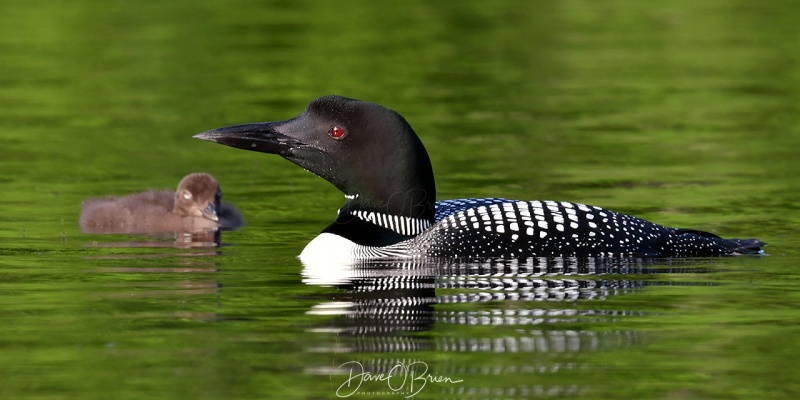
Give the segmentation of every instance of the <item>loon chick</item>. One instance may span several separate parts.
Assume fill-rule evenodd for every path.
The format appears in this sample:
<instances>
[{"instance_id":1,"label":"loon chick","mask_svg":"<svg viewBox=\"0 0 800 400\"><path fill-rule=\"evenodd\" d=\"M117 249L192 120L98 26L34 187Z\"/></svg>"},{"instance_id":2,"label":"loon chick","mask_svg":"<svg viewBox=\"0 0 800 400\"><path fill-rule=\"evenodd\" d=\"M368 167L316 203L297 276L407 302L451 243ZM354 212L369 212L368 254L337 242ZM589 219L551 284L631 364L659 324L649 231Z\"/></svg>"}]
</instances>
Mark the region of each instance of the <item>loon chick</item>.
<instances>
[{"instance_id":1,"label":"loon chick","mask_svg":"<svg viewBox=\"0 0 800 400\"><path fill-rule=\"evenodd\" d=\"M83 232L90 233L152 233L175 232L193 232L218 228L232 229L240 226L244 223L240 213L230 205L221 204L221 193L218 182L213 176L203 173L195 173L185 176L180 182L176 191L165 190L144 192L121 197L111 197L87 200L83 204L79 222Z\"/></svg>"},{"instance_id":2,"label":"loon chick","mask_svg":"<svg viewBox=\"0 0 800 400\"><path fill-rule=\"evenodd\" d=\"M520 201L495 198L477 198L436 201L434 177L428 154L415 132L401 115L377 104L336 96L327 96L311 101L303 113L286 121L243 124L218 128L198 134L193 137L242 149L276 154L322 177L344 192L346 200L335 221L305 247L300 259L316 257L373 258L419 256L459 258L553 256L615 256L670 257L709 256L760 253L763 242L756 239L724 239L707 232L661 226L635 217L581 204L549 201Z\"/></svg>"}]
</instances>

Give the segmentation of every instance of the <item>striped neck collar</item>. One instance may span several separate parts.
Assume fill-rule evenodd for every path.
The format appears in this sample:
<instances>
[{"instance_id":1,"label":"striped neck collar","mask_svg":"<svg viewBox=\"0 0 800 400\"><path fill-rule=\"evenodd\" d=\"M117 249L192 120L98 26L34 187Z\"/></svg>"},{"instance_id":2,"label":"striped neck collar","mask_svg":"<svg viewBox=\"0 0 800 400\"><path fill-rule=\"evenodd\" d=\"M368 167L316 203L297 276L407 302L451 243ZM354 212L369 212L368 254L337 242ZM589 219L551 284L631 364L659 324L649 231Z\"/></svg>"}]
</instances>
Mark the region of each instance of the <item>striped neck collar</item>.
<instances>
[{"instance_id":1,"label":"striped neck collar","mask_svg":"<svg viewBox=\"0 0 800 400\"><path fill-rule=\"evenodd\" d=\"M432 222L426 219L401 216L386 214L372 211L356 210L348 210L347 214L366 222L371 223L390 230L398 234L408 236L415 236L420 234L431 226Z\"/></svg>"}]
</instances>

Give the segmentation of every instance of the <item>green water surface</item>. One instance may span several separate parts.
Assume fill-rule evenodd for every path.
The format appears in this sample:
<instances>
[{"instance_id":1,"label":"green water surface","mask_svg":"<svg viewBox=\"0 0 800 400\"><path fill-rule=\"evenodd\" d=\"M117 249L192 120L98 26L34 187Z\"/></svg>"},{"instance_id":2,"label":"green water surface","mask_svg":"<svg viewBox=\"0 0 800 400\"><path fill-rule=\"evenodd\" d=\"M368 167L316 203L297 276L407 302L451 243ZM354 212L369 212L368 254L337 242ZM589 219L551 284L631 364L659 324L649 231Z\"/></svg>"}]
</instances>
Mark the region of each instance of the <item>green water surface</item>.
<instances>
[{"instance_id":1,"label":"green water surface","mask_svg":"<svg viewBox=\"0 0 800 400\"><path fill-rule=\"evenodd\" d=\"M413 398L595 398L599 399L796 398L800 395L800 251L800 205L800 6L788 1L703 0L521 1L91 1L5 0L0 11L0 399L334 399L349 370L341 365L354 360L376 374L414 362L425 363L432 374L461 382L428 382ZM312 99L330 93L377 102L403 114L425 143L434 165L439 198L495 196L527 200L546 199L580 202L634 215L666 225L707 230L726 237L756 237L768 243L766 256L590 267L543 262L525 268L504 264L441 264L338 271L334 265L321 271L342 274L342 279L321 278L295 257L332 218L344 199L332 185L275 156L237 150L191 139L191 135L220 125L292 118ZM84 198L175 186L182 176L203 170L220 179L225 199L244 212L246 227L223 234L220 248L181 248L165 237L82 234L76 221ZM414 393L378 380L353 391L352 398L403 398Z\"/></svg>"}]
</instances>

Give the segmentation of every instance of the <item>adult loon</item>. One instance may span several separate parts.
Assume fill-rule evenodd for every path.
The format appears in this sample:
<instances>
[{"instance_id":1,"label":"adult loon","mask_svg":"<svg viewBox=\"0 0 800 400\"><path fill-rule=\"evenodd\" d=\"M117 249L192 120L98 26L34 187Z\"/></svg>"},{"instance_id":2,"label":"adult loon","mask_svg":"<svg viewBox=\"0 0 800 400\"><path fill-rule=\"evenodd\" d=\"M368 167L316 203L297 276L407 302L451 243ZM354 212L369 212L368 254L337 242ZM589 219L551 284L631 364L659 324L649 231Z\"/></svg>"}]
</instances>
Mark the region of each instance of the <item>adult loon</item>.
<instances>
[{"instance_id":1,"label":"adult loon","mask_svg":"<svg viewBox=\"0 0 800 400\"><path fill-rule=\"evenodd\" d=\"M112 197L89 199L83 203L79 223L84 233L153 233L176 232L193 232L218 228L233 229L243 225L243 217L232 205L221 203L221 192L218 181L211 175L204 173L193 173L184 177L180 182L176 191L164 190L152 190L121 197Z\"/></svg>"},{"instance_id":2,"label":"adult loon","mask_svg":"<svg viewBox=\"0 0 800 400\"><path fill-rule=\"evenodd\" d=\"M661 226L635 217L581 204L550 201L520 201L497 198L476 198L436 201L434 177L428 154L415 132L401 115L380 105L338 96L325 96L312 101L303 113L286 121L242 124L218 128L197 134L196 138L248 150L277 154L329 181L345 194L346 203L339 209L337 219L305 247L300 259L316 257L371 258L419 256L455 258L480 258L550 256L618 256L663 257L713 256L760 253L763 242L756 239L724 239L707 232Z\"/></svg>"}]
</instances>

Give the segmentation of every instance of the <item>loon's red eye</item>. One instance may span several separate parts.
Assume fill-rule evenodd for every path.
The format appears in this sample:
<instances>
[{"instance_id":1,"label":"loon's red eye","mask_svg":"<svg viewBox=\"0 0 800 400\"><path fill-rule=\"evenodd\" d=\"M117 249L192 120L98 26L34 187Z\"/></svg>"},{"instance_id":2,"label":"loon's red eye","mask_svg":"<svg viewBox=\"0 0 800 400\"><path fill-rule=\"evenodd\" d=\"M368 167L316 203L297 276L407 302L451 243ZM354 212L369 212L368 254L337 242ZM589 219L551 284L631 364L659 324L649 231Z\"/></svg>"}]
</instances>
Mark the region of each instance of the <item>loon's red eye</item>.
<instances>
[{"instance_id":1,"label":"loon's red eye","mask_svg":"<svg viewBox=\"0 0 800 400\"><path fill-rule=\"evenodd\" d=\"M328 132L329 136L333 138L338 140L344 138L346 134L345 130L344 129L337 126L331 128Z\"/></svg>"}]
</instances>

